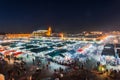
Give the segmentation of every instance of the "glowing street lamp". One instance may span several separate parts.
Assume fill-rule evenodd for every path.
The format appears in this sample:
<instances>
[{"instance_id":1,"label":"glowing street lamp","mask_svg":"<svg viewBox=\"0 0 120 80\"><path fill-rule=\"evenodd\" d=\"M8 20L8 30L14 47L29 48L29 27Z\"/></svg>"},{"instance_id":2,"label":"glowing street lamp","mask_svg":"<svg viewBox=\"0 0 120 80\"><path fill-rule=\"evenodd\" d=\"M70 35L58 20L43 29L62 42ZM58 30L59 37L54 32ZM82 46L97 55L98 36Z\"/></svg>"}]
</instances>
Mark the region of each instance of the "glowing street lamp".
<instances>
[{"instance_id":1,"label":"glowing street lamp","mask_svg":"<svg viewBox=\"0 0 120 80\"><path fill-rule=\"evenodd\" d=\"M106 70L104 65L100 65L98 68L99 71L104 72Z\"/></svg>"},{"instance_id":2,"label":"glowing street lamp","mask_svg":"<svg viewBox=\"0 0 120 80\"><path fill-rule=\"evenodd\" d=\"M3 74L0 74L0 80L5 80L5 78Z\"/></svg>"},{"instance_id":3,"label":"glowing street lamp","mask_svg":"<svg viewBox=\"0 0 120 80\"><path fill-rule=\"evenodd\" d=\"M64 39L64 34L62 33L58 34L60 35L61 39Z\"/></svg>"}]
</instances>

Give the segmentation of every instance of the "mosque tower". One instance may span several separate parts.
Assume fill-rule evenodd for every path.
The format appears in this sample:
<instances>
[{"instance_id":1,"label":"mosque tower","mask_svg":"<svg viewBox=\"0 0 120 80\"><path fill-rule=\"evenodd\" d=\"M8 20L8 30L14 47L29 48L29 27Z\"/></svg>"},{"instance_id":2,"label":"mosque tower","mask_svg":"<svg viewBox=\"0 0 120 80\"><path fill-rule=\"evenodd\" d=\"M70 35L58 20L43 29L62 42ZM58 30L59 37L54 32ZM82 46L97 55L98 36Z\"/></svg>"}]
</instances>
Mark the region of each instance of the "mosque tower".
<instances>
[{"instance_id":1,"label":"mosque tower","mask_svg":"<svg viewBox=\"0 0 120 80\"><path fill-rule=\"evenodd\" d=\"M51 36L52 30L50 26L48 27L47 36Z\"/></svg>"}]
</instances>

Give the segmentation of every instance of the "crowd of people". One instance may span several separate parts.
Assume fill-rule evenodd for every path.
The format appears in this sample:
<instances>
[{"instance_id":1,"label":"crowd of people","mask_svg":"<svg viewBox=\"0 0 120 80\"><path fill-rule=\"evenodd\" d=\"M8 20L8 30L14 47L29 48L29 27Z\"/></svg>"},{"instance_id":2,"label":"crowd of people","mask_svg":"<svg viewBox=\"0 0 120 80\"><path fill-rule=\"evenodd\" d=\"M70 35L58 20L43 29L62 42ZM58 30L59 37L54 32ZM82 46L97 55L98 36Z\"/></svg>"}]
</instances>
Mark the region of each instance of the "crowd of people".
<instances>
[{"instance_id":1,"label":"crowd of people","mask_svg":"<svg viewBox=\"0 0 120 80\"><path fill-rule=\"evenodd\" d=\"M100 73L99 72L97 69L97 67L101 64L97 63L96 69L95 67L90 69L87 69L85 65L85 64L89 64L87 63L88 61L85 63L81 63L83 62L79 63L82 65L78 65L79 62L75 61L72 61L71 64L66 64L60 63L53 61L48 60L46 59L45 63L41 63L43 62L39 59L34 59L33 57L32 62L33 63L29 64L26 62L21 58L19 59L16 57L11 58L11 56L9 56L3 57L1 54L0 59L0 74L4 75L5 80L116 80L120 78L119 75L120 75L120 71L112 70L113 69L109 70L106 70ZM52 63L54 63L60 65L66 66L66 68L64 69L61 67L54 69L52 73L51 64ZM10 64L11 60L13 60L13 64Z\"/></svg>"}]
</instances>

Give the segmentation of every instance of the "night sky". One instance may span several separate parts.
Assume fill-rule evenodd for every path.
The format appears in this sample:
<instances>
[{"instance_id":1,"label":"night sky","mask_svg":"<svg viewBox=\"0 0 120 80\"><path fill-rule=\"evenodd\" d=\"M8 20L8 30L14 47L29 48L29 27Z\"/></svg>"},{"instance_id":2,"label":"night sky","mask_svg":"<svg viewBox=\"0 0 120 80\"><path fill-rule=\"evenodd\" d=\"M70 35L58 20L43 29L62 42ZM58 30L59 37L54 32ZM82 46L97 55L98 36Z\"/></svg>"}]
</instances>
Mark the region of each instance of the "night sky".
<instances>
[{"instance_id":1,"label":"night sky","mask_svg":"<svg viewBox=\"0 0 120 80\"><path fill-rule=\"evenodd\" d=\"M42 29L47 29L48 25L52 27L54 31L65 32L78 32L86 30L100 30L107 31L116 30L120 30L120 0L0 0L0 32L32 32L33 30Z\"/></svg>"}]
</instances>

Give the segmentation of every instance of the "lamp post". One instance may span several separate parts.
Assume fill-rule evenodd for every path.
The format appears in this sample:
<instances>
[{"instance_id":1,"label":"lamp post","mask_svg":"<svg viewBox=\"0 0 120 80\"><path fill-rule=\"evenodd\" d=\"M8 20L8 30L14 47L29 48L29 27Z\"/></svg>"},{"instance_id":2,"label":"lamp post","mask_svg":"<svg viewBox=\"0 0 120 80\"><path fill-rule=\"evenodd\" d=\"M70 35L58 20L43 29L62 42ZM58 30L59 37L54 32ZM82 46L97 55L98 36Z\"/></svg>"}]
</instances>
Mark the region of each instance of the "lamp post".
<instances>
[{"instance_id":1,"label":"lamp post","mask_svg":"<svg viewBox=\"0 0 120 80\"><path fill-rule=\"evenodd\" d=\"M114 47L115 51L115 54L117 52L116 49L116 44L118 44L118 40L116 39L115 38L113 42L114 44L115 49Z\"/></svg>"}]
</instances>

